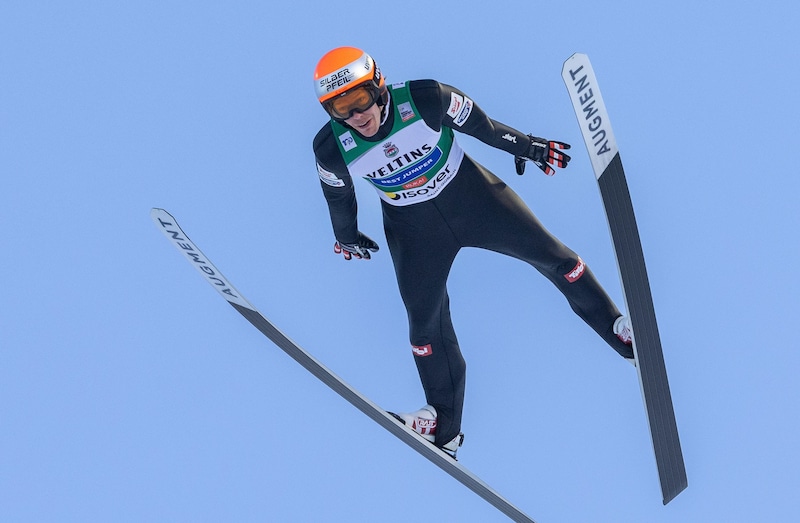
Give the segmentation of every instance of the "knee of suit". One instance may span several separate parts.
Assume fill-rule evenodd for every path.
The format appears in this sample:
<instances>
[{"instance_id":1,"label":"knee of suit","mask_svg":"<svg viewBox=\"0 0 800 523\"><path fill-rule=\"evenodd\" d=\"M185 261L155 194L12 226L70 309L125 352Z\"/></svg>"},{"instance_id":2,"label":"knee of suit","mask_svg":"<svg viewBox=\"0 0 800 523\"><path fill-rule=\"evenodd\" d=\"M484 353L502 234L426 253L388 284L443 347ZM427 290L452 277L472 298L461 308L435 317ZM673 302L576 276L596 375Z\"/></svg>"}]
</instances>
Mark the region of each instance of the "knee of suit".
<instances>
[{"instance_id":1,"label":"knee of suit","mask_svg":"<svg viewBox=\"0 0 800 523\"><path fill-rule=\"evenodd\" d=\"M574 283L581 279L588 269L587 264L583 261L581 257L576 255L576 256L566 259L555 269L555 273L558 278L569 283Z\"/></svg>"}]
</instances>

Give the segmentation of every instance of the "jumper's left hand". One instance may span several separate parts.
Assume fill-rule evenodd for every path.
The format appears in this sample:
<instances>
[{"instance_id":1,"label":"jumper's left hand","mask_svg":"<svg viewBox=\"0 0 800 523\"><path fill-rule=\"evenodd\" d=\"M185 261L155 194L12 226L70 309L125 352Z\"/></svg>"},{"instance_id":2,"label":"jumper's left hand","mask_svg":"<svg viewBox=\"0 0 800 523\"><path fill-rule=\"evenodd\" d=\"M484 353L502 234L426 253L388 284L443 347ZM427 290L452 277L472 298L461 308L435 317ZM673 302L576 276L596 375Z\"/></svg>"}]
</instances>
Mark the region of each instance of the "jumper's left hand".
<instances>
[{"instance_id":1,"label":"jumper's left hand","mask_svg":"<svg viewBox=\"0 0 800 523\"><path fill-rule=\"evenodd\" d=\"M528 155L515 157L515 165L517 174L522 175L525 169L525 162L529 159L547 175L554 175L556 171L550 165L564 169L572 158L562 150L570 149L570 145L559 141L547 140L529 135L531 143Z\"/></svg>"}]
</instances>

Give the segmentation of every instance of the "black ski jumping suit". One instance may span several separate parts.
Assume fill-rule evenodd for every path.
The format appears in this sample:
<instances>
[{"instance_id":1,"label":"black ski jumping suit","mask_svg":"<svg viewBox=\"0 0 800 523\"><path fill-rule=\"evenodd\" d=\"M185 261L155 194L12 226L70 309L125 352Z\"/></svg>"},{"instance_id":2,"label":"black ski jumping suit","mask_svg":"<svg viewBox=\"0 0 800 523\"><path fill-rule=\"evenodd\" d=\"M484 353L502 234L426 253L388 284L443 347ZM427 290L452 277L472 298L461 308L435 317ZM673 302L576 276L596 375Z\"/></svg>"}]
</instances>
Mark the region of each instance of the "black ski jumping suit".
<instances>
[{"instance_id":1,"label":"black ski jumping suit","mask_svg":"<svg viewBox=\"0 0 800 523\"><path fill-rule=\"evenodd\" d=\"M453 260L462 247L483 248L514 257L532 265L563 293L573 310L611 346L624 357L633 357L631 347L622 343L611 329L620 313L582 259L548 232L524 203L504 182L463 153L453 137L453 129L468 134L491 146L521 157L527 154L531 142L527 135L489 118L467 95L454 88L429 79L391 85L384 121L375 137L365 138L351 128L331 120L317 133L313 144L323 192L328 204L335 237L341 243L356 243L358 231L356 201L352 177L362 177L375 186L381 199L385 234L395 268L397 283L408 314L410 342L427 401L439 413L435 445L443 446L460 432L465 386L465 365L451 320L446 282Z\"/></svg>"}]
</instances>

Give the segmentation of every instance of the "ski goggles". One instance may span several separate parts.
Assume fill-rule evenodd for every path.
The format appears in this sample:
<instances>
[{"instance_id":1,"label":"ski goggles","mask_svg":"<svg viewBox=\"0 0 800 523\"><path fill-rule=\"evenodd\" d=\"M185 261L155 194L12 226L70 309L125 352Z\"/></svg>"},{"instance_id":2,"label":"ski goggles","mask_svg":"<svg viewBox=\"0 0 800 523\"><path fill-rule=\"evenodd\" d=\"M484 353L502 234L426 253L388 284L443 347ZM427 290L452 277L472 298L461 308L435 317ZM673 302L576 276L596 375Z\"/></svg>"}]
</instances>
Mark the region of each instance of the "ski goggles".
<instances>
[{"instance_id":1,"label":"ski goggles","mask_svg":"<svg viewBox=\"0 0 800 523\"><path fill-rule=\"evenodd\" d=\"M366 85L362 85L349 90L343 94L323 102L323 106L333 119L342 121L351 118L355 112L363 112L369 109L377 102L380 97L379 91L374 86Z\"/></svg>"}]
</instances>

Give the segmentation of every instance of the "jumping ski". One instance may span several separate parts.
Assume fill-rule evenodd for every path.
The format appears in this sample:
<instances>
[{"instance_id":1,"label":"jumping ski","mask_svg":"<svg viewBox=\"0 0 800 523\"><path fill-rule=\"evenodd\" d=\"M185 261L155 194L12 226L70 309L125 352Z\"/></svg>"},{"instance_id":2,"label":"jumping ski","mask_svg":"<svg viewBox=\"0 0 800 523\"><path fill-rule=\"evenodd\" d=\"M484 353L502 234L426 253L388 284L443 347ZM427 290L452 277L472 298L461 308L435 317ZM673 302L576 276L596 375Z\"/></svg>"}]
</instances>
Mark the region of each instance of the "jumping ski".
<instances>
[{"instance_id":1,"label":"jumping ski","mask_svg":"<svg viewBox=\"0 0 800 523\"><path fill-rule=\"evenodd\" d=\"M565 61L561 74L572 102L599 187L614 247L624 298L633 328L634 337L633 341L635 360L658 470L663 499L665 505L687 487L687 479L676 422L643 252L630 195L618 148L592 66L586 55L577 53Z\"/></svg>"},{"instance_id":2,"label":"jumping ski","mask_svg":"<svg viewBox=\"0 0 800 523\"><path fill-rule=\"evenodd\" d=\"M454 459L433 445L345 382L305 350L281 332L246 300L188 237L171 215L163 209L153 208L150 214L156 225L172 243L233 308L237 311L262 333L303 367L354 406L395 436L488 502L513 521L520 523L536 523L532 519Z\"/></svg>"}]
</instances>

